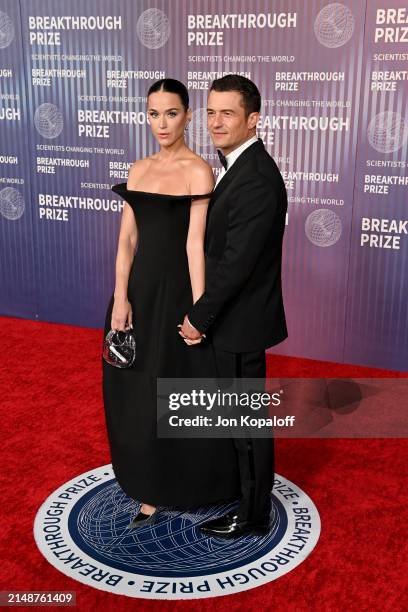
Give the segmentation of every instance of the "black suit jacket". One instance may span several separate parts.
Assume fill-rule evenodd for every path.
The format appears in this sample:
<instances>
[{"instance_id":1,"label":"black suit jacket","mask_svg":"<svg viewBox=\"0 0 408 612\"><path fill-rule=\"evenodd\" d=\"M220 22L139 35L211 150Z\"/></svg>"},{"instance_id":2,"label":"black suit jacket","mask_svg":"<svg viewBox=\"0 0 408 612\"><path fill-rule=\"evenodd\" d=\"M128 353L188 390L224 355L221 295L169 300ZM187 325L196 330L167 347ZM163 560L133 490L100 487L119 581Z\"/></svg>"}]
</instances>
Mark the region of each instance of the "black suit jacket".
<instances>
[{"instance_id":1,"label":"black suit jacket","mask_svg":"<svg viewBox=\"0 0 408 612\"><path fill-rule=\"evenodd\" d=\"M202 332L211 334L214 346L235 353L258 351L277 344L287 337L287 332L281 286L282 241L284 232L287 207L287 194L283 179L275 162L265 149L262 140L258 139L240 155L215 188L209 204L205 241L206 270L205 277L205 292L187 314L192 325Z\"/></svg>"}]
</instances>

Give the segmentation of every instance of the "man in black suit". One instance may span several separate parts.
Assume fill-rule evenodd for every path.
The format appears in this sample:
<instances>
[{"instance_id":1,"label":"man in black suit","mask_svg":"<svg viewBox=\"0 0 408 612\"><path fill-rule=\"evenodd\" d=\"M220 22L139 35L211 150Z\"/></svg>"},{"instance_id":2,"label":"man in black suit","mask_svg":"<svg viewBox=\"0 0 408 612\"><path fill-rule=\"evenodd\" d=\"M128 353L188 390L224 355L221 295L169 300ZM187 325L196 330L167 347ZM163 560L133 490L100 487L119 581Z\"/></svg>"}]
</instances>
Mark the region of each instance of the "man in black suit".
<instances>
[{"instance_id":1,"label":"man in black suit","mask_svg":"<svg viewBox=\"0 0 408 612\"><path fill-rule=\"evenodd\" d=\"M208 128L219 154L223 167L209 204L205 248L206 260L205 291L186 315L180 332L187 342L196 343L208 334L214 347L218 376L222 378L266 378L265 349L285 340L287 333L281 286L282 245L287 207L287 195L283 179L276 164L256 135L256 125L260 114L261 100L258 89L252 81L240 75L227 75L212 82L208 100ZM242 499L234 512L202 524L201 530L210 535L232 537L267 528L270 522L271 504L270 494L273 486L274 472L273 438L248 438L234 438L240 472Z\"/></svg>"}]
</instances>

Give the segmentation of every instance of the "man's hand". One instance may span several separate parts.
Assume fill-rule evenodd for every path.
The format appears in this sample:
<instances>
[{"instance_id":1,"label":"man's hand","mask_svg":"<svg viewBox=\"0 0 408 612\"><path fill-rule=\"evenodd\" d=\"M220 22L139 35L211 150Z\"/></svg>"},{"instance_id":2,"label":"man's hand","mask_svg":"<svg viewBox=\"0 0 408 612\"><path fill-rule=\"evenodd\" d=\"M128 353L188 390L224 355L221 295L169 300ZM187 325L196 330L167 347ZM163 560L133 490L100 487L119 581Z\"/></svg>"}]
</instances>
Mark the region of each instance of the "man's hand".
<instances>
[{"instance_id":1,"label":"man's hand","mask_svg":"<svg viewBox=\"0 0 408 612\"><path fill-rule=\"evenodd\" d=\"M200 343L205 336L189 323L187 315L185 315L183 323L178 325L180 337L181 335L187 344L191 345Z\"/></svg>"}]
</instances>

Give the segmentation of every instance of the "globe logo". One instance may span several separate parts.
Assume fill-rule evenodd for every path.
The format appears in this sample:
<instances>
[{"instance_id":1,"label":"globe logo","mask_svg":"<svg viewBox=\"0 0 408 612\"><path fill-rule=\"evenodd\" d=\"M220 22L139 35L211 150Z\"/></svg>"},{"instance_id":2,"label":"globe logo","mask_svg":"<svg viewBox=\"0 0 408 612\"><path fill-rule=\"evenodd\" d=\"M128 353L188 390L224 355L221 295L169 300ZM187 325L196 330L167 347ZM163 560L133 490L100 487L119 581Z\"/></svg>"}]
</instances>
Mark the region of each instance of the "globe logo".
<instances>
[{"instance_id":1,"label":"globe logo","mask_svg":"<svg viewBox=\"0 0 408 612\"><path fill-rule=\"evenodd\" d=\"M354 27L354 19L353 15L348 7L340 3L331 3L322 8L315 19L314 30L317 40L323 45L329 48L337 48L347 43L350 39L353 33Z\"/></svg>"},{"instance_id":2,"label":"globe logo","mask_svg":"<svg viewBox=\"0 0 408 612\"><path fill-rule=\"evenodd\" d=\"M60 109L55 105L51 103L43 103L36 109L34 117L34 124L39 133L45 138L56 138L61 132L63 128L63 118Z\"/></svg>"},{"instance_id":3,"label":"globe logo","mask_svg":"<svg viewBox=\"0 0 408 612\"><path fill-rule=\"evenodd\" d=\"M249 535L236 540L214 539L209 546L209 538L201 533L198 528L200 524L216 515L221 515L233 509L233 504L196 508L194 513L167 509L162 511L155 524L141 529L129 529L129 517L137 514L140 505L129 499L122 491L115 480L73 508L70 517L70 528L72 536L85 552L119 570L166 577L186 577L211 573L215 568L224 570L233 569L242 564L242 558L256 558L265 550L270 550L270 545L283 531L287 522L283 507L278 508L278 502L273 500L274 514L269 533L259 538Z\"/></svg>"},{"instance_id":4,"label":"globe logo","mask_svg":"<svg viewBox=\"0 0 408 612\"><path fill-rule=\"evenodd\" d=\"M187 510L174 507L161 508L154 524L132 529L129 524L141 506L138 502L126 496L116 480L110 463L80 475L61 485L46 499L38 511L34 523L34 537L39 550L50 563L64 574L93 588L135 598L166 599L192 599L212 597L247 590L276 579L302 563L317 543L320 533L320 518L313 501L295 484L276 473L271 497L273 509L269 531L262 535L247 534L237 538L229 539L208 536L200 530L200 523L235 509L238 502L192 507ZM299 539L299 521L308 521L310 528L303 531ZM279 562L281 552L288 555L285 563Z\"/></svg>"},{"instance_id":5,"label":"globe logo","mask_svg":"<svg viewBox=\"0 0 408 612\"><path fill-rule=\"evenodd\" d=\"M388 153L395 152L406 144L408 139L408 123L398 113L388 110L374 116L370 122L367 131L367 137L370 144L374 149L381 153Z\"/></svg>"},{"instance_id":6,"label":"globe logo","mask_svg":"<svg viewBox=\"0 0 408 612\"><path fill-rule=\"evenodd\" d=\"M157 49L165 45L169 38L170 34L170 23L165 13L159 9L155 8L151 8L144 11L140 16L137 22L136 29L137 35L141 43L149 49Z\"/></svg>"},{"instance_id":7,"label":"globe logo","mask_svg":"<svg viewBox=\"0 0 408 612\"><path fill-rule=\"evenodd\" d=\"M21 217L23 214L25 207L23 196L21 194L18 190L12 187L6 187L0 190L0 214L5 218L9 220L15 220Z\"/></svg>"},{"instance_id":8,"label":"globe logo","mask_svg":"<svg viewBox=\"0 0 408 612\"><path fill-rule=\"evenodd\" d=\"M0 11L0 49L3 49L10 45L10 44L14 38L14 24L10 16L2 11Z\"/></svg>"},{"instance_id":9,"label":"globe logo","mask_svg":"<svg viewBox=\"0 0 408 612\"><path fill-rule=\"evenodd\" d=\"M191 138L196 145L200 147L208 147L211 143L211 139L210 134L207 128L207 112L206 108L198 108L192 113L192 117L190 123L188 127L189 134Z\"/></svg>"},{"instance_id":10,"label":"globe logo","mask_svg":"<svg viewBox=\"0 0 408 612\"><path fill-rule=\"evenodd\" d=\"M312 244L321 247L333 246L339 239L341 234L342 228L341 220L334 211L327 209L318 209L309 214L305 223L305 232L307 237Z\"/></svg>"}]
</instances>

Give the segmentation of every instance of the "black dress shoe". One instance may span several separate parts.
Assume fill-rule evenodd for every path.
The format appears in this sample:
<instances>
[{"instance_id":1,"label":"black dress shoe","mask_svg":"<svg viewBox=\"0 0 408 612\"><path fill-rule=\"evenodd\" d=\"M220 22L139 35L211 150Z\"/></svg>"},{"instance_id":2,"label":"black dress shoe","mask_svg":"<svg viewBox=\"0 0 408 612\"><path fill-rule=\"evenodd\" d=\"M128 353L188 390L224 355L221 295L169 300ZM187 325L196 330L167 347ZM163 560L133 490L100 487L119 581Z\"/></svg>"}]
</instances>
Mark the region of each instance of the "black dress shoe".
<instances>
[{"instance_id":1,"label":"black dress shoe","mask_svg":"<svg viewBox=\"0 0 408 612\"><path fill-rule=\"evenodd\" d=\"M155 508L157 509L151 514L146 514L140 511L133 519L129 525L130 528L136 528L148 525L154 524L156 520L159 513L159 508Z\"/></svg>"},{"instance_id":2,"label":"black dress shoe","mask_svg":"<svg viewBox=\"0 0 408 612\"><path fill-rule=\"evenodd\" d=\"M238 537L245 534L264 535L269 532L270 522L270 515L265 516L261 519L255 521L239 520L238 515L229 513L228 514L206 522L201 525L200 526L201 531L207 535L230 538L231 537Z\"/></svg>"}]
</instances>

